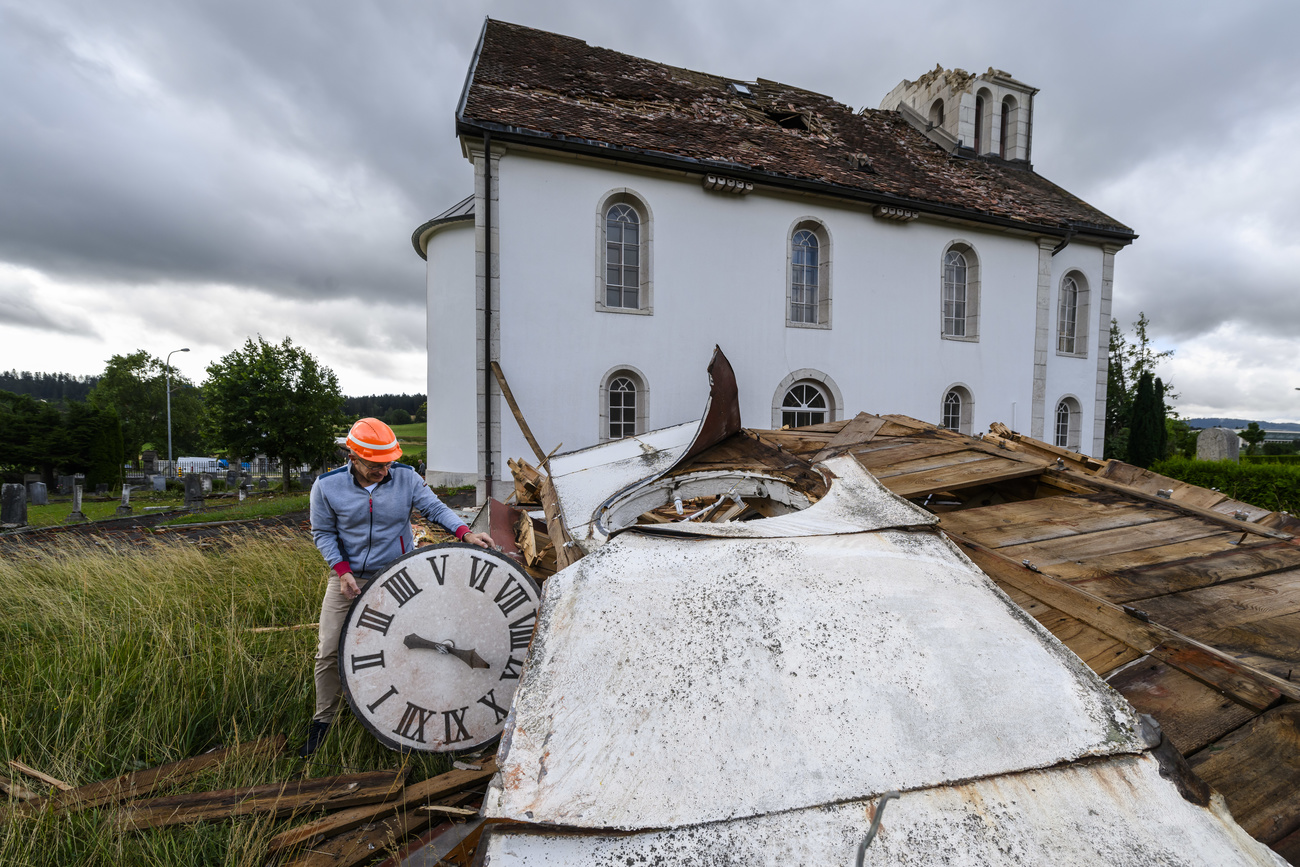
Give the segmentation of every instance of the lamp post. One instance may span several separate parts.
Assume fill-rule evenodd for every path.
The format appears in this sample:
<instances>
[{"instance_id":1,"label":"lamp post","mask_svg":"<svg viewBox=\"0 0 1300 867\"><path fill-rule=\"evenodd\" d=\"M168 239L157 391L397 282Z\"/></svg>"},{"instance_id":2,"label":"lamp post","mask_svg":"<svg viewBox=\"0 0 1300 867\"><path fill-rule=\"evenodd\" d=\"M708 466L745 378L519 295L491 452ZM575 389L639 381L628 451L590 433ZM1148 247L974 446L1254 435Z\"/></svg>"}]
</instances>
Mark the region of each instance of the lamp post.
<instances>
[{"instance_id":1,"label":"lamp post","mask_svg":"<svg viewBox=\"0 0 1300 867\"><path fill-rule=\"evenodd\" d=\"M190 348L181 348L183 349L174 350L167 355L165 365L166 400L167 422L168 446L168 460L169 465L173 462L170 401L170 356L176 352L188 352Z\"/></svg>"}]
</instances>

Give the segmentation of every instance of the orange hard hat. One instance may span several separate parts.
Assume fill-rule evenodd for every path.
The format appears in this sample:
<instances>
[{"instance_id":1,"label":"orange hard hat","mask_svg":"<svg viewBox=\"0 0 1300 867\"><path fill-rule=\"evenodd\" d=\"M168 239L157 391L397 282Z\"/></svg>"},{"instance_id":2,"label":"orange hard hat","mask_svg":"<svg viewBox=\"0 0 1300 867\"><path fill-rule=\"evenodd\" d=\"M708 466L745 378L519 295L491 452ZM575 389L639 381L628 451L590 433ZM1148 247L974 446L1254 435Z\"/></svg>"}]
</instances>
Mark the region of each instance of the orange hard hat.
<instances>
[{"instance_id":1,"label":"orange hard hat","mask_svg":"<svg viewBox=\"0 0 1300 867\"><path fill-rule=\"evenodd\" d=\"M347 444L350 449L364 460L379 462L392 461L400 457L402 453L395 434L388 425L376 418L362 418L353 424L347 436Z\"/></svg>"}]
</instances>

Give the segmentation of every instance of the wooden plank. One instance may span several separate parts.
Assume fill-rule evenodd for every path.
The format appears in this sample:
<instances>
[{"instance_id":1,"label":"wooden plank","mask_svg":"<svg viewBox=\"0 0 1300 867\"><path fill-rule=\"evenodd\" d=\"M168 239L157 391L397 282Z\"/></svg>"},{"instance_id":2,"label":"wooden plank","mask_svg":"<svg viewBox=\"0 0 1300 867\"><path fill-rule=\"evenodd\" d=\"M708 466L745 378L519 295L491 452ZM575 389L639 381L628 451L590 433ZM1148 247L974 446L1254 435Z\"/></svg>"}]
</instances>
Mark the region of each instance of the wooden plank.
<instances>
[{"instance_id":1,"label":"wooden plank","mask_svg":"<svg viewBox=\"0 0 1300 867\"><path fill-rule=\"evenodd\" d=\"M373 860L384 851L394 850L407 838L434 823L444 821L446 817L413 807L394 811L381 818L355 826L347 831L322 841L313 843L295 857L283 863L283 867L349 867ZM481 796L470 791L440 798L436 805L453 806Z\"/></svg>"},{"instance_id":2,"label":"wooden plank","mask_svg":"<svg viewBox=\"0 0 1300 867\"><path fill-rule=\"evenodd\" d=\"M1176 513L1143 504L1100 503L1077 497L1052 497L965 510L945 515L940 524L992 548L998 548L1033 543L1173 519ZM989 518L979 513L997 509L996 526L988 526Z\"/></svg>"},{"instance_id":3,"label":"wooden plank","mask_svg":"<svg viewBox=\"0 0 1300 867\"><path fill-rule=\"evenodd\" d=\"M1110 555L1208 537L1221 538L1218 549L1227 549L1231 536L1223 534L1220 528L1195 517L1180 517L1164 521L1077 534L1044 541L1001 547L999 552L1018 563L1026 559L1040 567L1068 561L1087 563L1091 560Z\"/></svg>"},{"instance_id":4,"label":"wooden plank","mask_svg":"<svg viewBox=\"0 0 1300 867\"><path fill-rule=\"evenodd\" d=\"M976 462L991 460L990 456L982 452L969 449L963 449L955 451L946 451L942 453L924 455L904 461L895 462L873 470L873 474L883 481L891 477L931 472L939 472L946 469Z\"/></svg>"},{"instance_id":5,"label":"wooden plank","mask_svg":"<svg viewBox=\"0 0 1300 867\"><path fill-rule=\"evenodd\" d=\"M852 444L864 444L870 441L881 428L886 424L886 420L863 412L856 416L845 425L827 445L824 449L811 459L814 463L828 458L843 448Z\"/></svg>"},{"instance_id":6,"label":"wooden plank","mask_svg":"<svg viewBox=\"0 0 1300 867\"><path fill-rule=\"evenodd\" d=\"M1080 575L1079 580L1063 573L1057 576L1113 601L1131 601L1207 587L1253 577L1260 577L1287 569L1300 568L1300 546L1286 542L1256 542L1209 552L1188 550L1189 555L1152 563L1135 564L1126 560L1093 561L1089 565L1099 566L1093 575ZM1168 553L1177 554L1179 549L1169 549Z\"/></svg>"},{"instance_id":7,"label":"wooden plank","mask_svg":"<svg viewBox=\"0 0 1300 867\"><path fill-rule=\"evenodd\" d=\"M4 777L0 777L0 793L11 799L22 801L32 801L38 799L39 795L18 782Z\"/></svg>"},{"instance_id":8,"label":"wooden plank","mask_svg":"<svg viewBox=\"0 0 1300 867\"><path fill-rule=\"evenodd\" d=\"M881 480L891 491L903 497L912 498L942 491L953 491L965 488L1039 475L1042 471L1042 467L1002 458L987 458L983 460L959 465L950 469L890 478Z\"/></svg>"},{"instance_id":9,"label":"wooden plank","mask_svg":"<svg viewBox=\"0 0 1300 867\"><path fill-rule=\"evenodd\" d=\"M37 780L64 792L69 791L75 787L61 780L43 773L17 760L11 760L8 765L13 769L27 776Z\"/></svg>"},{"instance_id":10,"label":"wooden plank","mask_svg":"<svg viewBox=\"0 0 1300 867\"><path fill-rule=\"evenodd\" d=\"M492 371L514 417L527 442L532 449L539 463L546 462L547 456L535 439L512 393L501 368L498 362L494 360L490 362Z\"/></svg>"},{"instance_id":11,"label":"wooden plank","mask_svg":"<svg viewBox=\"0 0 1300 867\"><path fill-rule=\"evenodd\" d=\"M930 440L919 442L912 440L900 440L897 445L879 445L880 441L878 437L869 448L861 450L852 448L851 452L861 465L874 474L878 471L885 471L898 464L918 458L932 457L971 451L966 444Z\"/></svg>"},{"instance_id":12,"label":"wooden plank","mask_svg":"<svg viewBox=\"0 0 1300 867\"><path fill-rule=\"evenodd\" d=\"M1248 706L1261 711L1283 695L1300 701L1300 687L1242 663L1228 655L1154 622L1144 622L1130 615L1123 609L1044 573L1027 568L997 552L956 535L950 534L974 562L990 576L1015 586L1032 596L1143 652L1162 660Z\"/></svg>"},{"instance_id":13,"label":"wooden plank","mask_svg":"<svg viewBox=\"0 0 1300 867\"><path fill-rule=\"evenodd\" d=\"M540 491L544 513L546 517L547 531L555 550L558 569L563 569L580 559L583 552L573 541L564 524L557 493L554 488L553 481L549 475L543 477Z\"/></svg>"},{"instance_id":14,"label":"wooden plank","mask_svg":"<svg viewBox=\"0 0 1300 867\"><path fill-rule=\"evenodd\" d=\"M1220 629L1237 627L1300 613L1300 569L1257 578L1154 598L1145 601L1143 607L1154 616L1175 628L1194 627L1206 629Z\"/></svg>"},{"instance_id":15,"label":"wooden plank","mask_svg":"<svg viewBox=\"0 0 1300 867\"><path fill-rule=\"evenodd\" d=\"M1256 716L1257 712L1225 697L1218 692L1163 662L1147 658L1140 663L1128 667L1108 678L1108 683L1123 694L1138 711L1153 716L1176 748L1184 755L1190 755Z\"/></svg>"},{"instance_id":16,"label":"wooden plank","mask_svg":"<svg viewBox=\"0 0 1300 867\"><path fill-rule=\"evenodd\" d=\"M1239 549L1233 544L1240 539L1240 534L1221 533L1195 539L1090 558L1086 560L1064 562L1053 565L1053 574L1060 579L1087 589L1095 582L1098 589L1097 595L1115 594L1111 601L1119 601L1119 596L1126 592L1128 585L1115 577L1130 569L1198 557L1205 557ZM1138 584L1133 590L1144 598L1150 595ZM1108 588L1108 581L1115 583L1113 591Z\"/></svg>"},{"instance_id":17,"label":"wooden plank","mask_svg":"<svg viewBox=\"0 0 1300 867\"><path fill-rule=\"evenodd\" d=\"M1159 490L1171 491L1170 501L1204 509L1210 509L1228 498L1222 493L1193 485L1118 461L1111 461L1098 475L1110 481L1150 495L1156 495Z\"/></svg>"},{"instance_id":18,"label":"wooden plank","mask_svg":"<svg viewBox=\"0 0 1300 867\"><path fill-rule=\"evenodd\" d=\"M384 816L402 809L413 809L488 782L497 769L496 757L489 757L482 762L480 771L456 769L405 787L398 799L385 803L356 807L326 816L276 835L268 843L267 854L272 855L298 847L310 845L362 825L375 821Z\"/></svg>"},{"instance_id":19,"label":"wooden plank","mask_svg":"<svg viewBox=\"0 0 1300 867\"><path fill-rule=\"evenodd\" d=\"M1300 864L1300 830L1296 831L1269 845L1275 852L1292 864Z\"/></svg>"},{"instance_id":20,"label":"wooden plank","mask_svg":"<svg viewBox=\"0 0 1300 867\"><path fill-rule=\"evenodd\" d=\"M117 819L123 827L138 829L163 827L256 814L265 814L277 818L323 809L338 809L386 801L397 797L410 767L405 766L397 771L381 771L293 781L238 789L195 793L130 802L118 812Z\"/></svg>"},{"instance_id":21,"label":"wooden plank","mask_svg":"<svg viewBox=\"0 0 1300 867\"><path fill-rule=\"evenodd\" d=\"M1140 652L1094 628L1028 595L1013 585L997 581L999 587L1020 607L1032 616L1095 672L1101 677L1143 656Z\"/></svg>"},{"instance_id":22,"label":"wooden plank","mask_svg":"<svg viewBox=\"0 0 1300 867\"><path fill-rule=\"evenodd\" d=\"M1188 759L1193 771L1223 795L1234 818L1252 836L1266 844L1280 840L1300 829L1300 705L1286 704L1263 714Z\"/></svg>"}]
</instances>

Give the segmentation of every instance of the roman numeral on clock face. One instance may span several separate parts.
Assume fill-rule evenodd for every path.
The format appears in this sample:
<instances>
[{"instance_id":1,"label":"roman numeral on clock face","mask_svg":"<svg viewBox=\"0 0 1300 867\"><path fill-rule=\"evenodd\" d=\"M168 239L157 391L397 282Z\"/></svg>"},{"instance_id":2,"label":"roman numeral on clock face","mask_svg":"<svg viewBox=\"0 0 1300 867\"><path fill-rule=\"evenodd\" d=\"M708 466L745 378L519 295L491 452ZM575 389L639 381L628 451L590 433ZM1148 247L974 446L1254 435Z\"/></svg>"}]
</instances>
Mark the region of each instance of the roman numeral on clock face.
<instances>
[{"instance_id":1,"label":"roman numeral on clock face","mask_svg":"<svg viewBox=\"0 0 1300 867\"><path fill-rule=\"evenodd\" d=\"M536 610L535 608L522 617L510 623L509 628L511 641L510 650L528 649L534 627L536 623Z\"/></svg>"},{"instance_id":2,"label":"roman numeral on clock face","mask_svg":"<svg viewBox=\"0 0 1300 867\"><path fill-rule=\"evenodd\" d=\"M422 592L422 588L417 586L404 567L388 579L382 585L394 598L398 602L399 608L403 606L418 593Z\"/></svg>"},{"instance_id":3,"label":"roman numeral on clock face","mask_svg":"<svg viewBox=\"0 0 1300 867\"><path fill-rule=\"evenodd\" d=\"M511 656L503 666L503 671L498 680L513 679L519 679L520 675L520 671L519 666L522 666L522 661L518 660Z\"/></svg>"},{"instance_id":4,"label":"roman numeral on clock face","mask_svg":"<svg viewBox=\"0 0 1300 867\"><path fill-rule=\"evenodd\" d=\"M463 724L463 720L468 707L455 710L443 711L446 738L445 743L452 743L469 739L470 734ZM454 738L452 729L453 723L457 730Z\"/></svg>"},{"instance_id":5,"label":"roman numeral on clock face","mask_svg":"<svg viewBox=\"0 0 1300 867\"><path fill-rule=\"evenodd\" d=\"M446 562L449 555L443 553L440 558L442 562L440 567L438 563L439 556L431 556L426 559L433 572L439 586L443 586L446 573Z\"/></svg>"},{"instance_id":6,"label":"roman numeral on clock face","mask_svg":"<svg viewBox=\"0 0 1300 867\"><path fill-rule=\"evenodd\" d=\"M424 730L425 722L436 712L419 707L411 702L407 702L407 707L393 733L401 737L417 741L421 743L425 743Z\"/></svg>"},{"instance_id":7,"label":"roman numeral on clock face","mask_svg":"<svg viewBox=\"0 0 1300 867\"><path fill-rule=\"evenodd\" d=\"M485 593L487 580L497 564L493 562L483 560L478 557L471 556L469 583L470 587Z\"/></svg>"},{"instance_id":8,"label":"roman numeral on clock face","mask_svg":"<svg viewBox=\"0 0 1300 867\"><path fill-rule=\"evenodd\" d=\"M373 667L385 667L384 652L380 650L378 653L366 655L351 655L351 669L353 673Z\"/></svg>"},{"instance_id":9,"label":"roman numeral on clock face","mask_svg":"<svg viewBox=\"0 0 1300 867\"><path fill-rule=\"evenodd\" d=\"M513 576L509 576L494 598L503 614L508 616L513 610L529 601L529 597L526 591Z\"/></svg>"},{"instance_id":10,"label":"roman numeral on clock face","mask_svg":"<svg viewBox=\"0 0 1300 867\"><path fill-rule=\"evenodd\" d=\"M372 704L367 705L367 709L373 714L377 708L392 696L398 694L398 691L396 687L390 685L388 691Z\"/></svg>"},{"instance_id":11,"label":"roman numeral on clock face","mask_svg":"<svg viewBox=\"0 0 1300 867\"><path fill-rule=\"evenodd\" d=\"M388 629L394 619L394 615L386 615L366 605L362 613L357 620L357 626L371 629L377 631L386 636Z\"/></svg>"},{"instance_id":12,"label":"roman numeral on clock face","mask_svg":"<svg viewBox=\"0 0 1300 867\"><path fill-rule=\"evenodd\" d=\"M499 723L506 718L508 714L508 710L495 703L494 690L490 690L486 695L478 699L478 703L484 705L493 711L496 718L495 723Z\"/></svg>"}]
</instances>

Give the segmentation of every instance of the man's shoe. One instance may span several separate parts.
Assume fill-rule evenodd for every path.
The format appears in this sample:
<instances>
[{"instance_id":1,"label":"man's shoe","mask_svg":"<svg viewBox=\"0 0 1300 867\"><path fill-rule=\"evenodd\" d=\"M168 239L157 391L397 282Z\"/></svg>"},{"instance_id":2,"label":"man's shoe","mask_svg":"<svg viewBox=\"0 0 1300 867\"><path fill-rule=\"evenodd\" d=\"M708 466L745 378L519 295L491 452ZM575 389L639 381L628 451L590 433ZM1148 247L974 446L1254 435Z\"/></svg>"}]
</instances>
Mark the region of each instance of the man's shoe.
<instances>
[{"instance_id":1,"label":"man's shoe","mask_svg":"<svg viewBox=\"0 0 1300 867\"><path fill-rule=\"evenodd\" d=\"M306 740L298 753L300 758L307 758L314 754L326 738L330 727L330 723L313 720L310 724Z\"/></svg>"}]
</instances>

